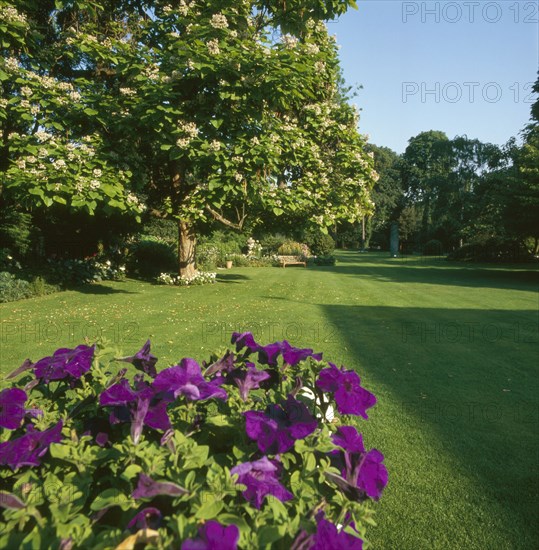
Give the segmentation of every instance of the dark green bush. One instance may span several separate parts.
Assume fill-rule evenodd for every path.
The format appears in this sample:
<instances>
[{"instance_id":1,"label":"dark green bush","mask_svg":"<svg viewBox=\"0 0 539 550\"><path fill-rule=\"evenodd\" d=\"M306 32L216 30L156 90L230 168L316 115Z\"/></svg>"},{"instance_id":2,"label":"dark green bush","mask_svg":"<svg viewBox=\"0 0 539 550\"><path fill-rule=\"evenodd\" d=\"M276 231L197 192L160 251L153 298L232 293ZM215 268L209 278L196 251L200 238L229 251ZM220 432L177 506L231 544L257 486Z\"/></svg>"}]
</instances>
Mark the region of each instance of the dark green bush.
<instances>
[{"instance_id":1,"label":"dark green bush","mask_svg":"<svg viewBox=\"0 0 539 550\"><path fill-rule=\"evenodd\" d=\"M173 220L152 218L144 224L142 232L143 234L158 238L164 241L171 242L177 242L178 236L178 224Z\"/></svg>"},{"instance_id":2,"label":"dark green bush","mask_svg":"<svg viewBox=\"0 0 539 550\"><path fill-rule=\"evenodd\" d=\"M32 243L31 235L32 231L32 218L30 214L17 211L13 209L2 210L0 217L0 248L8 248L17 256L25 256L30 252Z\"/></svg>"},{"instance_id":3,"label":"dark green bush","mask_svg":"<svg viewBox=\"0 0 539 550\"><path fill-rule=\"evenodd\" d=\"M315 265L324 266L332 266L336 264L336 258L333 256L317 256L312 259L312 260Z\"/></svg>"},{"instance_id":4,"label":"dark green bush","mask_svg":"<svg viewBox=\"0 0 539 550\"><path fill-rule=\"evenodd\" d=\"M423 248L423 255L443 255L443 246L440 241L436 239L432 239L425 244Z\"/></svg>"},{"instance_id":5,"label":"dark green bush","mask_svg":"<svg viewBox=\"0 0 539 550\"><path fill-rule=\"evenodd\" d=\"M177 259L177 250L174 244L165 242L155 237L145 236L135 243L131 245L127 260L127 268L130 273L135 273L143 277L155 277L161 273L166 272L172 272L176 271L178 266Z\"/></svg>"},{"instance_id":6,"label":"dark green bush","mask_svg":"<svg viewBox=\"0 0 539 550\"><path fill-rule=\"evenodd\" d=\"M266 236L259 240L262 247L262 254L268 256L278 253L279 248L280 248L286 240L282 237L271 235Z\"/></svg>"},{"instance_id":7,"label":"dark green bush","mask_svg":"<svg viewBox=\"0 0 539 550\"><path fill-rule=\"evenodd\" d=\"M17 271L21 269L21 265L16 259L13 255L10 249L6 248L0 248L0 271L6 271L10 272Z\"/></svg>"},{"instance_id":8,"label":"dark green bush","mask_svg":"<svg viewBox=\"0 0 539 550\"><path fill-rule=\"evenodd\" d=\"M535 259L528 249L521 243L517 241L507 240L501 240L494 238L479 242L466 244L448 255L447 259L457 261L486 262L526 262L535 261Z\"/></svg>"},{"instance_id":9,"label":"dark green bush","mask_svg":"<svg viewBox=\"0 0 539 550\"><path fill-rule=\"evenodd\" d=\"M335 242L331 236L323 233L319 230L310 230L305 233L304 240L314 255L324 257L331 256L335 248Z\"/></svg>"}]
</instances>

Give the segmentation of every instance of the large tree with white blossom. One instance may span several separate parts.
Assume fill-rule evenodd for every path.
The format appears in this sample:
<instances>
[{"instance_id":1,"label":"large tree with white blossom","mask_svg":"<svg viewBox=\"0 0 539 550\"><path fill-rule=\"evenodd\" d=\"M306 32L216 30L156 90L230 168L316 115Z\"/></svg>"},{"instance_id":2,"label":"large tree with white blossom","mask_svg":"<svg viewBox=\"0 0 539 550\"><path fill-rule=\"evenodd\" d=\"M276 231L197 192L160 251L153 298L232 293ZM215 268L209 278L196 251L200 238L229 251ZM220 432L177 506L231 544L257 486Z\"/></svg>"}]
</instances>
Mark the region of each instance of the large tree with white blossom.
<instances>
[{"instance_id":1,"label":"large tree with white blossom","mask_svg":"<svg viewBox=\"0 0 539 550\"><path fill-rule=\"evenodd\" d=\"M107 0L57 0L37 4L31 10L25 2L0 3L5 18L2 73L2 143L8 160L2 169L5 189L30 205L59 203L92 211L98 208L129 210L138 215L144 208L139 199L142 193L152 214L175 219L178 223L180 275L194 274L195 227L198 220L213 219L240 230L248 217L266 210L278 216L291 212L308 218L323 229L342 219L356 221L372 207L368 194L376 175L357 128L357 114L340 92L337 47L322 21L343 13L353 2L347 0L243 1L172 2Z\"/></svg>"}]
</instances>

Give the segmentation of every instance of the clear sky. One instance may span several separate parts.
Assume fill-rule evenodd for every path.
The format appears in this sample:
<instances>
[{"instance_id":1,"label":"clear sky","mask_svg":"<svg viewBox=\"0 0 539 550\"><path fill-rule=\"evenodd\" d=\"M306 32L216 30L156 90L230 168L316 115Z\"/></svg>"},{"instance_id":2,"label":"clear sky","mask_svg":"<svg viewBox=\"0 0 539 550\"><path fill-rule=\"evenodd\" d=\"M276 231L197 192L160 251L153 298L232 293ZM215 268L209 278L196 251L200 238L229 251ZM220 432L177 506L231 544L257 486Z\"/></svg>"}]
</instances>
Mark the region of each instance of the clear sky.
<instances>
[{"instance_id":1,"label":"clear sky","mask_svg":"<svg viewBox=\"0 0 539 550\"><path fill-rule=\"evenodd\" d=\"M410 137L431 129L444 131L450 138L461 135L503 145L511 136L517 136L529 119L531 103L537 98L531 92L531 86L536 79L539 65L539 0L475 1L430 1L358 0L358 10L352 9L337 21L328 23L329 33L337 35L344 77L349 85L363 85L354 101L361 110L360 131L370 135L369 142L390 147L398 153L403 152Z\"/></svg>"}]
</instances>

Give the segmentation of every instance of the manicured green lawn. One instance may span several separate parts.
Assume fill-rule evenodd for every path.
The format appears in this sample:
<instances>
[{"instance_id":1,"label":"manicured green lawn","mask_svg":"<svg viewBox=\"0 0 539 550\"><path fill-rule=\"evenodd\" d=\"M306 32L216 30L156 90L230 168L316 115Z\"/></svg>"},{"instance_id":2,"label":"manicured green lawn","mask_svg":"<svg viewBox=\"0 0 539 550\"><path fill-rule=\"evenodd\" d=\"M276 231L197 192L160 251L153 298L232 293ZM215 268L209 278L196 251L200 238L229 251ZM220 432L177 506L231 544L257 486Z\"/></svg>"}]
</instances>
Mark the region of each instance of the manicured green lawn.
<instances>
[{"instance_id":1,"label":"manicured green lawn","mask_svg":"<svg viewBox=\"0 0 539 550\"><path fill-rule=\"evenodd\" d=\"M0 366L2 374L18 366L27 356L35 360L61 346L71 347L99 334L115 342L127 354L137 351L149 336L162 368L188 355L203 360L212 350L227 345L232 330L252 330L261 344L286 338L294 345L313 347L329 360L358 370L365 386L376 394L379 402L363 425L366 445L383 451L391 480L378 506L378 526L369 532L375 549L539 549L537 522L539 495L539 357L537 272L534 267L478 266L451 264L441 261L391 259L383 255L342 252L336 267L235 269L219 272L219 285L190 288L161 287L135 281L97 285L80 292L68 292L0 306L1 337Z\"/></svg>"}]
</instances>

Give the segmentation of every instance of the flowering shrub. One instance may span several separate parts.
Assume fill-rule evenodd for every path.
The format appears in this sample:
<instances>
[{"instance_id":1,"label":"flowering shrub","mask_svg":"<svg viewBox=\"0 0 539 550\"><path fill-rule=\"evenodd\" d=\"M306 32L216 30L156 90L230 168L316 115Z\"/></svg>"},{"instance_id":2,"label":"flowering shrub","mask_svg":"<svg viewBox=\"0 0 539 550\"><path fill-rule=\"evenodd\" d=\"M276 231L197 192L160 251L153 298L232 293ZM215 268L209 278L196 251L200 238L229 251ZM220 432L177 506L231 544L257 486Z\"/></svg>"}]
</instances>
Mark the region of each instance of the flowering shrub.
<instances>
[{"instance_id":1,"label":"flowering shrub","mask_svg":"<svg viewBox=\"0 0 539 550\"><path fill-rule=\"evenodd\" d=\"M11 273L2 271L0 274L0 303L14 301L26 298L32 296L31 284L27 280L20 279Z\"/></svg>"},{"instance_id":2,"label":"flowering shrub","mask_svg":"<svg viewBox=\"0 0 539 550\"><path fill-rule=\"evenodd\" d=\"M191 286L215 283L217 274L213 272L207 272L199 271L194 277L182 277L178 275L177 276L165 273L161 273L157 279L157 283L162 284L180 286Z\"/></svg>"},{"instance_id":3,"label":"flowering shrub","mask_svg":"<svg viewBox=\"0 0 539 550\"><path fill-rule=\"evenodd\" d=\"M254 239L251 236L247 241L247 256L259 256L261 255L262 247L259 241Z\"/></svg>"},{"instance_id":4,"label":"flowering shrub","mask_svg":"<svg viewBox=\"0 0 539 550\"><path fill-rule=\"evenodd\" d=\"M322 354L292 346L286 341L260 346L250 333L232 334L233 349L227 349L200 364L190 357L158 372L149 341L133 356L112 359L116 351L97 345L58 350L34 363L28 359L7 378L21 377L17 386L0 391L0 480L1 547L84 548L139 548L223 549L276 547L297 550L329 548L363 549L367 523L373 523L370 501L379 499L388 479L381 452L367 449L352 420L356 414L366 418L377 398L361 386L358 374L322 360ZM333 405L340 414L326 414Z\"/></svg>"},{"instance_id":5,"label":"flowering shrub","mask_svg":"<svg viewBox=\"0 0 539 550\"><path fill-rule=\"evenodd\" d=\"M110 260L98 261L93 258L84 258L86 259L48 260L50 269L55 280L64 285L78 285L105 280L124 280L126 272L125 266L114 265Z\"/></svg>"}]
</instances>

